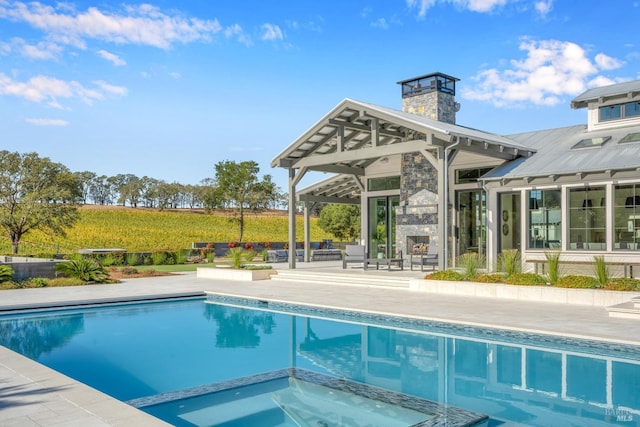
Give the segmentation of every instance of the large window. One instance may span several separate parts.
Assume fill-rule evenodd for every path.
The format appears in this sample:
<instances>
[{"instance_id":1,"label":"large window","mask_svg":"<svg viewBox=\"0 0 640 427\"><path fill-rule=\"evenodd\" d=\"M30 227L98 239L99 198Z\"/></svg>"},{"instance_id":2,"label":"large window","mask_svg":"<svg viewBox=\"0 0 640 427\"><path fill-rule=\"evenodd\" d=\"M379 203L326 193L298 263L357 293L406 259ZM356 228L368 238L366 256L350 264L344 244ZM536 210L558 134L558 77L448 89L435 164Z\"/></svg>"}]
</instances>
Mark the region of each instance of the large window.
<instances>
[{"instance_id":1,"label":"large window","mask_svg":"<svg viewBox=\"0 0 640 427\"><path fill-rule=\"evenodd\" d=\"M368 191L375 191L394 190L400 188L400 176L390 176L392 177L373 178L369 178L367 187Z\"/></svg>"},{"instance_id":2,"label":"large window","mask_svg":"<svg viewBox=\"0 0 640 427\"><path fill-rule=\"evenodd\" d=\"M640 184L634 184L630 185L620 185L615 187L614 204L614 216L615 220L614 229L614 249L623 250L636 250L640 249L638 243L640 243Z\"/></svg>"},{"instance_id":3,"label":"large window","mask_svg":"<svg viewBox=\"0 0 640 427\"><path fill-rule=\"evenodd\" d=\"M594 187L590 188L569 189L569 249L580 250L606 250L606 208L605 189L602 187Z\"/></svg>"},{"instance_id":4,"label":"large window","mask_svg":"<svg viewBox=\"0 0 640 427\"><path fill-rule=\"evenodd\" d=\"M491 171L494 167L484 167L486 168L463 169L459 169L455 171L455 183L457 184L470 183L477 182L480 177Z\"/></svg>"},{"instance_id":5,"label":"large window","mask_svg":"<svg viewBox=\"0 0 640 427\"><path fill-rule=\"evenodd\" d=\"M616 104L618 105L607 106L599 108L599 121L607 121L611 120L620 119L622 115L621 108L621 104Z\"/></svg>"},{"instance_id":6,"label":"large window","mask_svg":"<svg viewBox=\"0 0 640 427\"><path fill-rule=\"evenodd\" d=\"M540 248L561 249L561 226L562 222L561 203L561 190L534 190L529 192L528 197L528 248L533 249Z\"/></svg>"},{"instance_id":7,"label":"large window","mask_svg":"<svg viewBox=\"0 0 640 427\"><path fill-rule=\"evenodd\" d=\"M628 117L632 117L640 115L640 102L628 102L630 103L618 104L607 106L599 107L599 120L600 122L620 119Z\"/></svg>"}]
</instances>

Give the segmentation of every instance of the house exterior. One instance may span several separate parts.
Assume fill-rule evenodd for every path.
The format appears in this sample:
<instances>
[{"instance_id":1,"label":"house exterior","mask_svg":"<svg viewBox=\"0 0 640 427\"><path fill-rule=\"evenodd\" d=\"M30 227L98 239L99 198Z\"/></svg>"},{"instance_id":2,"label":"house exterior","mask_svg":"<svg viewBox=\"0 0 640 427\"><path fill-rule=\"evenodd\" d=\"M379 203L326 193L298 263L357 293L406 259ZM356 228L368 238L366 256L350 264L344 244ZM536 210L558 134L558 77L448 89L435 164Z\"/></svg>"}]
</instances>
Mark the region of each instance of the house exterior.
<instances>
[{"instance_id":1,"label":"house exterior","mask_svg":"<svg viewBox=\"0 0 640 427\"><path fill-rule=\"evenodd\" d=\"M571 101L571 108L586 109L587 124L508 135L500 135L456 124L456 113L460 107L455 100L456 78L442 73L433 73L399 82L403 104L401 111L346 98L272 160L272 166L289 170L290 246L295 243L294 205L302 203L306 212L313 203L351 203L360 205L362 214L362 241L370 258L405 256L425 244L437 249L440 269L453 266L458 256L471 251L486 256L487 266L491 271L501 251L515 248L521 252L525 269L534 269L548 251L560 251L562 261L579 265L599 256L633 276L633 264L640 264L640 80L591 89ZM295 189L301 178L310 170L331 173L330 177L303 189ZM295 268L295 259L290 259L290 267ZM305 241L310 240L305 226Z\"/></svg>"}]
</instances>

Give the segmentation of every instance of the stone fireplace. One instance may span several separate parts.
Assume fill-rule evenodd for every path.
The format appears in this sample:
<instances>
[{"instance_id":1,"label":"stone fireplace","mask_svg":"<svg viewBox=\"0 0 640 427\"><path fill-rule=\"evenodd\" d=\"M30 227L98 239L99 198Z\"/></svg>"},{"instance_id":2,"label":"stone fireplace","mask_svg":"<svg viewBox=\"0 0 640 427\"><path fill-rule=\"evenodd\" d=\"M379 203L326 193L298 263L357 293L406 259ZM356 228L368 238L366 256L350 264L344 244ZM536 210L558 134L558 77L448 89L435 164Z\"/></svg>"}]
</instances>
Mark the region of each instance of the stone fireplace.
<instances>
[{"instance_id":1,"label":"stone fireplace","mask_svg":"<svg viewBox=\"0 0 640 427\"><path fill-rule=\"evenodd\" d=\"M429 248L430 236L406 236L406 255L414 255L427 254Z\"/></svg>"}]
</instances>

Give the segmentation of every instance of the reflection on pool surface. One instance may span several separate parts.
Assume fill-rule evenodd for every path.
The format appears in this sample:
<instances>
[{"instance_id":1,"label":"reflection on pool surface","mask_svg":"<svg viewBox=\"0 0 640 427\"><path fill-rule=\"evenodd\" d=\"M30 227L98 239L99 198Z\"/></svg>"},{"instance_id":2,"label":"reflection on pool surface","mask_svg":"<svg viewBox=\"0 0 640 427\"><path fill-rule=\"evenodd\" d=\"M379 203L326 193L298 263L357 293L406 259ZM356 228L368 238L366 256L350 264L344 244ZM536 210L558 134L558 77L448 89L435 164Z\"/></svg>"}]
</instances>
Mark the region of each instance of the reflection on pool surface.
<instances>
[{"instance_id":1,"label":"reflection on pool surface","mask_svg":"<svg viewBox=\"0 0 640 427\"><path fill-rule=\"evenodd\" d=\"M236 379L294 368L377 387L441 404L490 415L489 425L640 425L640 349L635 347L440 324L411 320L254 302L252 307L238 307L248 301L219 299L206 304L202 299L100 307L0 316L0 343L39 362L124 401L129 401L223 383ZM208 425L216 425L216 420L208 419Z\"/></svg>"}]
</instances>

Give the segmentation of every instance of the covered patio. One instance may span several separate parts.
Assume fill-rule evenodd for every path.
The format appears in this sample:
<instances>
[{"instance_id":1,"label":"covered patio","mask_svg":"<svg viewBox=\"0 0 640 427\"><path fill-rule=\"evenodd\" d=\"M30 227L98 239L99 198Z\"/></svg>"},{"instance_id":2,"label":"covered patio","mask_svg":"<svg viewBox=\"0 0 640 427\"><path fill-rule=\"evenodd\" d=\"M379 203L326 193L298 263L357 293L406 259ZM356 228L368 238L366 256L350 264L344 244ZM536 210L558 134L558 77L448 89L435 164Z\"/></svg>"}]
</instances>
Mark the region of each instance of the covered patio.
<instances>
[{"instance_id":1,"label":"covered patio","mask_svg":"<svg viewBox=\"0 0 640 427\"><path fill-rule=\"evenodd\" d=\"M273 159L271 166L288 169L289 247L296 247L296 208L301 203L304 211L304 234L305 262L310 259L309 215L312 208L316 203L346 203L360 205L362 214L360 243L369 249L372 244L368 226L371 210L367 198L377 194L393 194L399 196L393 227L400 227L405 223L422 221L422 232L413 234L427 234L431 243L437 245L439 269L446 269L452 256L452 245L451 178L450 166L455 162L472 165L477 164L496 166L519 157L529 157L533 150L502 136L436 120L416 114L392 109L349 99L345 99L329 112ZM303 189L297 188L302 178L310 172L331 173L331 176ZM399 188L392 190L375 188L375 179L389 179L386 177L399 177ZM401 232L389 248L406 251L406 242ZM289 268L293 269L296 265L295 257L290 253Z\"/></svg>"}]
</instances>

